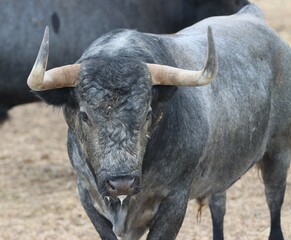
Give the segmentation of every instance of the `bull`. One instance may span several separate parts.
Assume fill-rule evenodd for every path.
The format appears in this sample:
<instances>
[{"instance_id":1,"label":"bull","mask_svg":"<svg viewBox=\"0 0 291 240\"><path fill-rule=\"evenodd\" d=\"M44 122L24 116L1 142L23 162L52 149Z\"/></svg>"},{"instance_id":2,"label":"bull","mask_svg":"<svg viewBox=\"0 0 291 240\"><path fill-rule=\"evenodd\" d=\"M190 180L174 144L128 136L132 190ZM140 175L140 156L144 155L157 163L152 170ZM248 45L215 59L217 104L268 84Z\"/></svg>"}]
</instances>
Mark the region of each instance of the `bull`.
<instances>
[{"instance_id":1,"label":"bull","mask_svg":"<svg viewBox=\"0 0 291 240\"><path fill-rule=\"evenodd\" d=\"M102 239L138 239L148 230L147 239L175 239L183 221L189 199L208 199L213 221L213 239L223 239L223 219L225 211L225 191L255 164L260 164L265 188L265 193L270 212L271 225L269 240L283 240L280 219L280 214L286 186L286 179L291 157L291 49L264 21L262 12L255 4L249 4L233 15L209 18L171 35L148 34L132 30L116 30L101 37L91 44L76 63L45 71L48 57L48 33L46 29L39 53L27 83L35 93L48 104L62 107L68 127L68 154L77 175L79 193L84 208Z\"/></svg>"},{"instance_id":2,"label":"bull","mask_svg":"<svg viewBox=\"0 0 291 240\"><path fill-rule=\"evenodd\" d=\"M84 0L80 6L80 1L76 0L67 1L49 0L42 1L36 0L1 0L0 5L0 47L0 121L8 118L7 111L12 107L20 104L32 102L38 100L29 90L25 82L37 51L37 46L41 38L40 34L47 24L53 29L51 40L55 47L51 50L49 68L75 62L90 43L103 34L116 28L135 28L142 31L157 33L172 33L192 24L196 21L209 16L223 14L231 14L238 11L243 5L247 4L247 0L209 0L204 2L188 0L167 2L160 0L113 1L93 0Z\"/></svg>"}]
</instances>

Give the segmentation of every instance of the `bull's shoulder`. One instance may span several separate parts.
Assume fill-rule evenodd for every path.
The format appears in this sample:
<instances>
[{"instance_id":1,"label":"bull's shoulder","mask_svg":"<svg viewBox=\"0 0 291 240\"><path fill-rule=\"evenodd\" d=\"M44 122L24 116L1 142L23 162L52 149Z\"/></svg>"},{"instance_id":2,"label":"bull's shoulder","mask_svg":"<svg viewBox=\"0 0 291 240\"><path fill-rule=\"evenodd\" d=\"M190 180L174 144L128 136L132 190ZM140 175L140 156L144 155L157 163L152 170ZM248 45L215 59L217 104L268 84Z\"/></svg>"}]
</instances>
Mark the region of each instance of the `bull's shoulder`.
<instances>
[{"instance_id":1,"label":"bull's shoulder","mask_svg":"<svg viewBox=\"0 0 291 240\"><path fill-rule=\"evenodd\" d=\"M262 19L264 19L264 14L262 10L263 9L261 9L256 5L251 3L247 5L242 8L236 15L245 15L245 14L254 16L255 17Z\"/></svg>"}]
</instances>

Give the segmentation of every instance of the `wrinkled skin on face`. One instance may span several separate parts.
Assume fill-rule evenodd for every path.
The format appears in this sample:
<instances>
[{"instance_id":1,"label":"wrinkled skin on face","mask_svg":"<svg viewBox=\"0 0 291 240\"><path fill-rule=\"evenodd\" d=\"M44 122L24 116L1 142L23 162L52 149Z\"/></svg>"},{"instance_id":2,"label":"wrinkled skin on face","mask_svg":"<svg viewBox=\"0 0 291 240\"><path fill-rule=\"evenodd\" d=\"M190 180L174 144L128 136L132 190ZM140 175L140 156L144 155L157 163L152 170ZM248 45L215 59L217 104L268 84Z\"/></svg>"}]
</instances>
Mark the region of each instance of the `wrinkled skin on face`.
<instances>
[{"instance_id":1,"label":"wrinkled skin on face","mask_svg":"<svg viewBox=\"0 0 291 240\"><path fill-rule=\"evenodd\" d=\"M125 58L120 58L117 60L97 57L99 58L84 60L82 64L79 82L77 86L74 90L75 107L66 106L64 111L66 120L70 129L75 135L82 152L86 159L83 159L89 167L95 179L99 191L102 196L107 196L106 183L107 179L114 177L125 176L130 176L140 178L143 157L147 141L147 136L149 129L151 117L151 84L150 77L145 64ZM138 185L132 195L139 191Z\"/></svg>"}]
</instances>

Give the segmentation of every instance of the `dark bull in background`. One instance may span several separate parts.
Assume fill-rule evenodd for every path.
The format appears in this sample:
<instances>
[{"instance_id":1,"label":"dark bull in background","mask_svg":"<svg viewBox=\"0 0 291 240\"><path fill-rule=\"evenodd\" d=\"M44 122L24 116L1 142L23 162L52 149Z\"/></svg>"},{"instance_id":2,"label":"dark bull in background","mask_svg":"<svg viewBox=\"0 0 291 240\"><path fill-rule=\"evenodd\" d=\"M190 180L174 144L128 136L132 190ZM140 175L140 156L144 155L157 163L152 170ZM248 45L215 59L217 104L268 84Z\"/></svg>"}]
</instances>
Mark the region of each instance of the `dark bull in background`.
<instances>
[{"instance_id":1,"label":"dark bull in background","mask_svg":"<svg viewBox=\"0 0 291 240\"><path fill-rule=\"evenodd\" d=\"M90 43L103 34L116 28L131 28L146 32L159 33L173 33L198 21L209 16L218 15L228 15L236 12L247 3L247 0L139 0L132 1L128 0L72 0L68 1L52 0L1 0L0 6L0 121L7 118L7 111L14 106L38 100L30 92L26 84L26 79L33 64L45 26L50 26L51 32L51 43L54 47L50 52L49 68L75 62Z\"/></svg>"}]
</instances>

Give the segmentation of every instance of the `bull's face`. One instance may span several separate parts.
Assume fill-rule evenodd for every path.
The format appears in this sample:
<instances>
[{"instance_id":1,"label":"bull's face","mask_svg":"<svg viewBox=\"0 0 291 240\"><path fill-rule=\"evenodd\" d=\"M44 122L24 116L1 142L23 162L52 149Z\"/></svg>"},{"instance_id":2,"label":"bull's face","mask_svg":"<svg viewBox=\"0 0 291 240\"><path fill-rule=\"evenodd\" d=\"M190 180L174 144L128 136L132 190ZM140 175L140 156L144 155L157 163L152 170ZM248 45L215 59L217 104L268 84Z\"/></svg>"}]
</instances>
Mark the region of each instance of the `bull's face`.
<instances>
[{"instance_id":1,"label":"bull's face","mask_svg":"<svg viewBox=\"0 0 291 240\"><path fill-rule=\"evenodd\" d=\"M147 143L147 136L151 122L151 111L152 85L199 86L209 84L215 77L217 70L217 60L211 28L208 27L208 44L207 57L204 68L199 71L186 70L168 66L148 63L137 60L142 57L129 58L122 55L124 49L120 49L120 54L113 57L100 56L102 52L94 58L83 59L81 64L68 65L46 71L46 67L48 56L49 39L47 28L34 66L28 79L28 84L31 89L38 92L38 96L50 104L64 107L64 113L72 136L69 140L74 142L72 151L77 151L70 156L78 155L78 163L91 171L90 175L94 176L95 182L101 195L115 197L134 195L139 191L141 182L141 174L142 162Z\"/></svg>"},{"instance_id":2,"label":"bull's face","mask_svg":"<svg viewBox=\"0 0 291 240\"><path fill-rule=\"evenodd\" d=\"M113 197L133 195L139 192L141 181L141 173L142 161L146 146L151 118L151 80L145 64L143 64L123 58L118 58L118 60L103 58L93 59L82 61L79 80L73 94L76 102L73 108L68 105L65 108L65 117L70 129L75 135L84 157L83 161L87 164L96 181L100 195Z\"/></svg>"}]
</instances>

